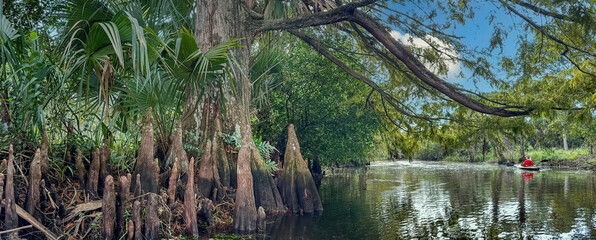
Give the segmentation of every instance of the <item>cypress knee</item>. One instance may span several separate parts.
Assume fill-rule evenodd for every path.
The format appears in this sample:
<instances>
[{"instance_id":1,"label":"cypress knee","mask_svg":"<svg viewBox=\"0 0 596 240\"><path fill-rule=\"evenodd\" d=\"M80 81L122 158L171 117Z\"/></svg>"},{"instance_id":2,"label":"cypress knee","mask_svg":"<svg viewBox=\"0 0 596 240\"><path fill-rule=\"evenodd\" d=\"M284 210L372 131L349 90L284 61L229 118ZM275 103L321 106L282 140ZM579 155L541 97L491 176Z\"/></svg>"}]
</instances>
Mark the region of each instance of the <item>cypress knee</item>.
<instances>
[{"instance_id":1,"label":"cypress knee","mask_svg":"<svg viewBox=\"0 0 596 240\"><path fill-rule=\"evenodd\" d=\"M258 216L257 217L257 222L258 230L261 232L265 232L265 224L266 214L264 208L261 206L260 205L257 211Z\"/></svg>"},{"instance_id":2,"label":"cypress knee","mask_svg":"<svg viewBox=\"0 0 596 240\"><path fill-rule=\"evenodd\" d=\"M196 212L196 201L194 191L194 158L191 158L188 168L189 169L188 174L188 179L185 191L184 198L184 219L186 226L186 233L191 236L198 236L198 228Z\"/></svg>"},{"instance_id":3,"label":"cypress knee","mask_svg":"<svg viewBox=\"0 0 596 240\"><path fill-rule=\"evenodd\" d=\"M116 205L115 207L116 202L114 188L113 177L108 175L105 179L103 195L102 206L102 234L104 239L109 240L114 239L114 230L116 218Z\"/></svg>"},{"instance_id":4,"label":"cypress knee","mask_svg":"<svg viewBox=\"0 0 596 240\"><path fill-rule=\"evenodd\" d=\"M5 159L4 158L0 164L0 171L3 172L7 169L8 163L7 165L7 160Z\"/></svg>"},{"instance_id":5,"label":"cypress knee","mask_svg":"<svg viewBox=\"0 0 596 240\"><path fill-rule=\"evenodd\" d=\"M85 166L83 162L82 153L81 151L78 151L77 154L75 166L75 170L76 172L75 174L77 179L79 183L79 188L81 189L85 189L85 185L86 171Z\"/></svg>"},{"instance_id":6,"label":"cypress knee","mask_svg":"<svg viewBox=\"0 0 596 240\"><path fill-rule=\"evenodd\" d=\"M122 176L119 178L120 186L120 190L117 197L116 214L117 221L116 230L120 237L124 235L127 229L124 227L126 222L124 217L127 206L128 196L129 198L130 184L130 180L126 176Z\"/></svg>"},{"instance_id":7,"label":"cypress knee","mask_svg":"<svg viewBox=\"0 0 596 240\"><path fill-rule=\"evenodd\" d=\"M141 202L137 200L137 201L134 202L133 206L132 219L134 223L134 239L137 240L141 240L143 239L142 234L142 228L143 224L141 216Z\"/></svg>"},{"instance_id":8,"label":"cypress knee","mask_svg":"<svg viewBox=\"0 0 596 240\"><path fill-rule=\"evenodd\" d=\"M202 199L199 205L200 205L199 213L198 214L202 220L208 224L211 227L214 223L212 211L215 210L215 207L210 199L205 198L203 199Z\"/></svg>"},{"instance_id":9,"label":"cypress knee","mask_svg":"<svg viewBox=\"0 0 596 240\"><path fill-rule=\"evenodd\" d=\"M284 171L283 176L281 176L279 188L283 199L289 210L295 213L317 213L323 210L322 204L315 183L306 163L303 158L300 152L300 147L294 130L294 126L291 123L288 127L288 138L285 155L284 156Z\"/></svg>"},{"instance_id":10,"label":"cypress knee","mask_svg":"<svg viewBox=\"0 0 596 240\"><path fill-rule=\"evenodd\" d=\"M7 167L7 171L5 191L5 204L4 206L5 210L4 229L7 230L16 228L18 225L18 217L16 211L15 199L14 186L14 161L13 148L12 143L9 147L9 155ZM8 239L19 239L18 232L8 233Z\"/></svg>"},{"instance_id":11,"label":"cypress knee","mask_svg":"<svg viewBox=\"0 0 596 240\"><path fill-rule=\"evenodd\" d=\"M39 203L40 197L40 182L42 177L41 168L41 150L37 149L33 160L30 165L29 174L29 189L28 193L26 209L28 213L34 216L36 215L36 208Z\"/></svg>"},{"instance_id":12,"label":"cypress knee","mask_svg":"<svg viewBox=\"0 0 596 240\"><path fill-rule=\"evenodd\" d=\"M134 235L135 229L133 221L129 219L128 222L128 226L127 224L128 229L128 233L127 238L128 240L132 240L134 239Z\"/></svg>"},{"instance_id":13,"label":"cypress knee","mask_svg":"<svg viewBox=\"0 0 596 240\"><path fill-rule=\"evenodd\" d=\"M174 203L175 202L176 188L178 176L179 175L178 171L179 159L175 158L168 184L169 184L167 192L168 194L168 200L170 205Z\"/></svg>"},{"instance_id":14,"label":"cypress knee","mask_svg":"<svg viewBox=\"0 0 596 240\"><path fill-rule=\"evenodd\" d=\"M97 197L98 195L98 188L99 174L100 168L99 149L95 149L95 150L92 155L92 160L91 164L89 168L88 177L86 184L87 189L92 195Z\"/></svg>"},{"instance_id":15,"label":"cypress knee","mask_svg":"<svg viewBox=\"0 0 596 240\"><path fill-rule=\"evenodd\" d=\"M155 240L159 239L159 227L160 221L159 219L157 206L158 202L158 196L155 194L150 194L149 196L148 205L145 214L145 238L149 240Z\"/></svg>"},{"instance_id":16,"label":"cypress knee","mask_svg":"<svg viewBox=\"0 0 596 240\"><path fill-rule=\"evenodd\" d=\"M253 140L251 139L243 139L243 144L238 154L237 165L237 190L235 198L234 223L234 229L241 233L245 233L254 232L256 229L256 210L253 185L253 180L250 165L251 155L248 142Z\"/></svg>"}]
</instances>

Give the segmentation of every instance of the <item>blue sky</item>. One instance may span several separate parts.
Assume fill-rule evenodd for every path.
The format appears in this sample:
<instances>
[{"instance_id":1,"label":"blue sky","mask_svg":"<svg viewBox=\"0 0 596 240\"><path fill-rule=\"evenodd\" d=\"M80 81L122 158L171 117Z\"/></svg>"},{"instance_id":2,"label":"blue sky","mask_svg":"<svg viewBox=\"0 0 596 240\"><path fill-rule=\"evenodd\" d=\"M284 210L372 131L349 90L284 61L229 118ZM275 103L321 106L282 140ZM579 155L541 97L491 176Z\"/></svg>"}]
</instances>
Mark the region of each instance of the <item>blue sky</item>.
<instances>
[{"instance_id":1,"label":"blue sky","mask_svg":"<svg viewBox=\"0 0 596 240\"><path fill-rule=\"evenodd\" d=\"M495 25L500 25L508 34L504 42L502 51L498 48L493 51L491 56L487 56L488 61L495 66L498 66L500 58L504 56L510 57L514 57L519 46L518 41L520 35L525 31L523 25L519 23L522 20L517 17L508 15L504 9L500 9L491 2L485 1L473 1L468 4L468 7L472 8L475 14L472 19L468 19L466 23L452 26L447 33L464 37L460 41L471 49L477 48L480 49L487 48L490 43L490 39L493 33ZM463 85L465 88L482 92L493 90L486 81L479 80L476 85L471 79L471 71L462 67L459 68L464 73L465 77L461 78L456 76L459 70L452 71L447 77L443 76L443 78L451 82ZM433 9L437 9L436 3L432 3L424 5L407 1L403 4L390 3L389 7L393 9L397 9L403 12L423 15ZM432 21L427 18L420 19L425 23L429 25L433 23L440 24L445 23L446 16L437 10L437 15ZM506 75L496 67L492 69L500 79L505 79ZM489 17L491 15L495 16L494 20L490 24Z\"/></svg>"}]
</instances>

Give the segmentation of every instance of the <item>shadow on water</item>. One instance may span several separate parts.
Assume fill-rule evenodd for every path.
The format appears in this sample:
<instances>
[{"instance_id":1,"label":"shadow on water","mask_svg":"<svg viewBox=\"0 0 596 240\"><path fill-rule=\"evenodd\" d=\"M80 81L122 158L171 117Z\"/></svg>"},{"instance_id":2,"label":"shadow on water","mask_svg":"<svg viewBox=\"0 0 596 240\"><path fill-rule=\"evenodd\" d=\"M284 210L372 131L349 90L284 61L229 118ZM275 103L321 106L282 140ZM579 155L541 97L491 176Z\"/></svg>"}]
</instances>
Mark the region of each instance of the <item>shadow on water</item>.
<instances>
[{"instance_id":1,"label":"shadow on water","mask_svg":"<svg viewBox=\"0 0 596 240\"><path fill-rule=\"evenodd\" d=\"M557 171L525 172L513 168L493 165L414 162L379 162L365 168L337 170L322 181L320 192L325 210L322 216L281 216L268 221L266 239L408 239L413 238L458 239L474 239L478 238L497 239L526 238L543 239L562 238L567 239L596 238L596 186L593 173L580 171Z\"/></svg>"}]
</instances>

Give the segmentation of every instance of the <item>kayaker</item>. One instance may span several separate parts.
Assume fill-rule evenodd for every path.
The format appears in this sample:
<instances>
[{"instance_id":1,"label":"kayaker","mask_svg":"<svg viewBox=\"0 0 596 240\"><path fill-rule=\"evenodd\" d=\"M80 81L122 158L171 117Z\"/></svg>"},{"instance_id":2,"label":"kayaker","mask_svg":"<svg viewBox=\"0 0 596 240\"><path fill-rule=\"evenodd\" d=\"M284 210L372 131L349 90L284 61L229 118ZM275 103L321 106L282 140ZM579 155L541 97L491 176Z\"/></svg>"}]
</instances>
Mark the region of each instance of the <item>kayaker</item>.
<instances>
[{"instance_id":1,"label":"kayaker","mask_svg":"<svg viewBox=\"0 0 596 240\"><path fill-rule=\"evenodd\" d=\"M532 160L527 156L526 157L526 158L524 162L523 162L521 166L525 167L534 166L534 164Z\"/></svg>"}]
</instances>

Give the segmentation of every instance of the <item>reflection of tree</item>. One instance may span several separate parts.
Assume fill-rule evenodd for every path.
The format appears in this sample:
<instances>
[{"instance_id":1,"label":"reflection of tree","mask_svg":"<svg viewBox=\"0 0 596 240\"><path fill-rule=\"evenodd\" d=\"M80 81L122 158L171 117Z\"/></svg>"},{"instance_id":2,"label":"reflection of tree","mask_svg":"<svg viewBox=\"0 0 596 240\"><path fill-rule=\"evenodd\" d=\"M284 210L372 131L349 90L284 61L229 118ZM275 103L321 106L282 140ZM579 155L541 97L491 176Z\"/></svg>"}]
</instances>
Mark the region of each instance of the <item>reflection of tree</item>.
<instances>
[{"instance_id":1,"label":"reflection of tree","mask_svg":"<svg viewBox=\"0 0 596 240\"><path fill-rule=\"evenodd\" d=\"M503 173L504 171L500 169L495 172L493 172L493 176L491 182L491 189L492 211L492 221L487 233L487 239L497 239L500 232L499 221L499 200L501 193L501 186Z\"/></svg>"},{"instance_id":2,"label":"reflection of tree","mask_svg":"<svg viewBox=\"0 0 596 240\"><path fill-rule=\"evenodd\" d=\"M596 238L596 205L594 201L596 197L596 176L591 174L573 174L555 171L536 173L531 181L525 182L520 172L505 168L498 168L491 170L469 168L455 169L444 169L408 167L400 168L390 167L384 168L372 167L372 170L359 169L341 170L323 180L320 193L325 206L325 212L321 218L311 218L307 216L284 217L267 228L271 239L382 239L430 239L438 237L453 239L466 239L482 237L487 239L512 238L524 238L538 232L545 232L555 237L563 233L572 232L584 226ZM570 238L586 238L586 231L578 231ZM477 224L478 229L467 224ZM479 231L483 232L485 236L478 236Z\"/></svg>"},{"instance_id":3,"label":"reflection of tree","mask_svg":"<svg viewBox=\"0 0 596 240\"><path fill-rule=\"evenodd\" d=\"M518 200L519 216L518 214L520 224L522 228L524 227L523 224L524 224L526 219L525 204L525 181L523 176L521 176L520 181L520 186L518 192Z\"/></svg>"}]
</instances>

